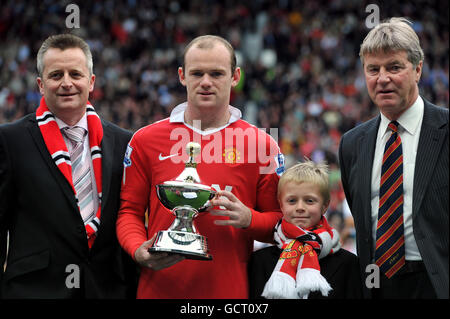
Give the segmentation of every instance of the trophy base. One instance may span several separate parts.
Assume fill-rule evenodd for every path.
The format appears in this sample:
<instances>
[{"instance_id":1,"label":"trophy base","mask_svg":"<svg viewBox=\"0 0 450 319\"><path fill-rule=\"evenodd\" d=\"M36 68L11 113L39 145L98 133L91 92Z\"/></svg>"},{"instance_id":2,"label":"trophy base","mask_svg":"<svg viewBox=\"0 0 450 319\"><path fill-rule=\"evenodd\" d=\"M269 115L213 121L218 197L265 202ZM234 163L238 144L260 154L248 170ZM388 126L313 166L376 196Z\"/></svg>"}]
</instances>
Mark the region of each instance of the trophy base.
<instances>
[{"instance_id":1,"label":"trophy base","mask_svg":"<svg viewBox=\"0 0 450 319\"><path fill-rule=\"evenodd\" d=\"M165 231L159 231L153 245L149 248L149 252L165 252L183 255L186 259L201 260L212 260L212 256L208 252L206 237L199 234L188 232L167 230Z\"/></svg>"}]
</instances>

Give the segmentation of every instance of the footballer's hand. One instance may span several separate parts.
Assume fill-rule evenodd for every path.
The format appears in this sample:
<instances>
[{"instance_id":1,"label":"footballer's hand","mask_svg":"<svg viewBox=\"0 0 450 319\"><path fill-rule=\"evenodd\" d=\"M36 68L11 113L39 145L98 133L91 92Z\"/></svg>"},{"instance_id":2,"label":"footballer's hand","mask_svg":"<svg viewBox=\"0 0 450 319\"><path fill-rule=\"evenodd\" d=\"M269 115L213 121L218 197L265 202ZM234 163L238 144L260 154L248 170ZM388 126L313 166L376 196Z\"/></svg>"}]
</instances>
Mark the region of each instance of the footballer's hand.
<instances>
[{"instance_id":1,"label":"footballer's hand","mask_svg":"<svg viewBox=\"0 0 450 319\"><path fill-rule=\"evenodd\" d=\"M245 228L250 226L251 222L252 215L251 210L238 199L235 195L228 191L218 191L216 195L210 202L212 206L221 206L226 208L224 209L214 209L210 208L208 211L215 216L224 216L229 218L227 219L219 219L214 221L214 224L218 225L227 226L233 226L237 228Z\"/></svg>"},{"instance_id":2,"label":"footballer's hand","mask_svg":"<svg viewBox=\"0 0 450 319\"><path fill-rule=\"evenodd\" d=\"M149 240L144 242L135 252L135 259L138 264L156 271L172 266L186 258L178 254L169 253L163 252L154 252L150 253L149 250L156 238L156 234Z\"/></svg>"}]
</instances>

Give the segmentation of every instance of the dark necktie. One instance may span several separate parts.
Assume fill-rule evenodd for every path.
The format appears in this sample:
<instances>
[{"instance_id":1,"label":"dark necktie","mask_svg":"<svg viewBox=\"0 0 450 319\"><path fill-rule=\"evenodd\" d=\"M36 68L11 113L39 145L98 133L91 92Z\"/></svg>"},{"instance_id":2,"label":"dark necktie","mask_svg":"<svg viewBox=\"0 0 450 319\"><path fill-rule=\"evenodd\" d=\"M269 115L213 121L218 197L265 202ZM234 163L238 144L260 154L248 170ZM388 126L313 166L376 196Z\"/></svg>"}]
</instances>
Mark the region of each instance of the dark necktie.
<instances>
[{"instance_id":1,"label":"dark necktie","mask_svg":"<svg viewBox=\"0 0 450 319\"><path fill-rule=\"evenodd\" d=\"M388 126L392 131L391 135L386 144L383 156L379 197L379 203L378 220L376 234L375 263L380 267L381 272L390 278L401 269L405 262L404 228L403 215L403 160L401 139L398 133L398 122L392 121Z\"/></svg>"}]
</instances>

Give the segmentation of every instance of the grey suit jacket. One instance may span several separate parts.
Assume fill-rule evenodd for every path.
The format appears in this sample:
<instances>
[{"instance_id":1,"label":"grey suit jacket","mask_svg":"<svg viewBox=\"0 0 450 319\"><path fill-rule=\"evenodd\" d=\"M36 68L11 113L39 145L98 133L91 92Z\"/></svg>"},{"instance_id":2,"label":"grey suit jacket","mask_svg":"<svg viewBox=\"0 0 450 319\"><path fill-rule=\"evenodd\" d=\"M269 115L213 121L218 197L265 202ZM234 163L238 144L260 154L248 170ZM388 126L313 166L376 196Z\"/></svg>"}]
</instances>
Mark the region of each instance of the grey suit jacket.
<instances>
[{"instance_id":1,"label":"grey suit jacket","mask_svg":"<svg viewBox=\"0 0 450 319\"><path fill-rule=\"evenodd\" d=\"M424 99L424 113L416 159L414 174L413 199L413 233L429 276L438 298L449 298L449 110L434 105ZM366 266L373 262L373 247L371 219L371 177L377 132L382 117L378 116L354 128L343 135L339 148L339 158L342 182L346 197L354 219L356 231L357 252L360 260L360 270L363 279L369 274L365 272ZM370 297L370 291L365 289L365 295Z\"/></svg>"}]
</instances>

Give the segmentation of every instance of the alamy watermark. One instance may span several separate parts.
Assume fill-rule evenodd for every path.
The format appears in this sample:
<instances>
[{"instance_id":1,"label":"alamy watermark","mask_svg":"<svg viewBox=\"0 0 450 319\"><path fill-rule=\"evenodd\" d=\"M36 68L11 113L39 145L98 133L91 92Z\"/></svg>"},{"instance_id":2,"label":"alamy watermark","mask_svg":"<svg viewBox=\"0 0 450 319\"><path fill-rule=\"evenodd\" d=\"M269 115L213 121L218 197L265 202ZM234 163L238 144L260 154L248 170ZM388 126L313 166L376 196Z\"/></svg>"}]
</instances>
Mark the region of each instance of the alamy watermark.
<instances>
[{"instance_id":1,"label":"alamy watermark","mask_svg":"<svg viewBox=\"0 0 450 319\"><path fill-rule=\"evenodd\" d=\"M222 130L205 135L199 133L195 128L200 126L200 121L194 121L194 130L184 127L179 127L171 130L169 140L175 142L167 153L160 153L158 157L159 161L170 160L172 163L177 164L184 162L186 158L186 145L190 142L195 142L202 145L201 151L195 160L198 164L202 162L208 164L215 163L235 166L246 163L260 163L259 174L269 174L276 173L281 176L284 170L284 157L281 152L277 142L278 138L278 128L270 128L270 134L267 134L265 129L258 129L254 127L240 128L233 128L227 127ZM125 153L124 162L124 168L132 166L132 162L131 155L134 148L129 144Z\"/></svg>"},{"instance_id":2,"label":"alamy watermark","mask_svg":"<svg viewBox=\"0 0 450 319\"><path fill-rule=\"evenodd\" d=\"M378 265L374 264L370 264L366 266L365 271L367 274L366 281L365 279L365 284L368 289L376 288L380 288L380 270Z\"/></svg>"},{"instance_id":3,"label":"alamy watermark","mask_svg":"<svg viewBox=\"0 0 450 319\"><path fill-rule=\"evenodd\" d=\"M370 13L366 18L365 22L365 26L370 29L371 29L378 25L380 21L380 9L378 5L374 4L370 4L366 6L365 11L365 12Z\"/></svg>"},{"instance_id":4,"label":"alamy watermark","mask_svg":"<svg viewBox=\"0 0 450 319\"><path fill-rule=\"evenodd\" d=\"M65 23L67 28L71 29L74 28L80 28L80 10L78 5L74 4L68 4L66 7L65 12L70 14L66 17Z\"/></svg>"},{"instance_id":5,"label":"alamy watermark","mask_svg":"<svg viewBox=\"0 0 450 319\"><path fill-rule=\"evenodd\" d=\"M245 163L272 163L267 169L267 171L261 171L262 174L274 172L275 168L273 162L273 158L279 154L279 149L277 144L278 136L278 128L270 128L270 135L274 140L273 144L268 142L268 137L264 129L256 129L249 127L245 129L239 128L225 128L224 132L220 131L206 135L199 134L194 130L192 137L192 141L197 143L203 146L197 162L238 164ZM191 141L191 130L184 127L180 127L172 130L170 136L170 141L177 141L170 150L170 154L164 154L167 156L184 154L186 145ZM182 156L172 156L171 161L176 164L182 162ZM199 127L200 121L194 121L194 127Z\"/></svg>"},{"instance_id":6,"label":"alamy watermark","mask_svg":"<svg viewBox=\"0 0 450 319\"><path fill-rule=\"evenodd\" d=\"M65 271L68 274L66 278L65 283L66 287L70 289L76 288L80 288L80 269L78 265L74 264L70 264L66 266Z\"/></svg>"}]
</instances>

